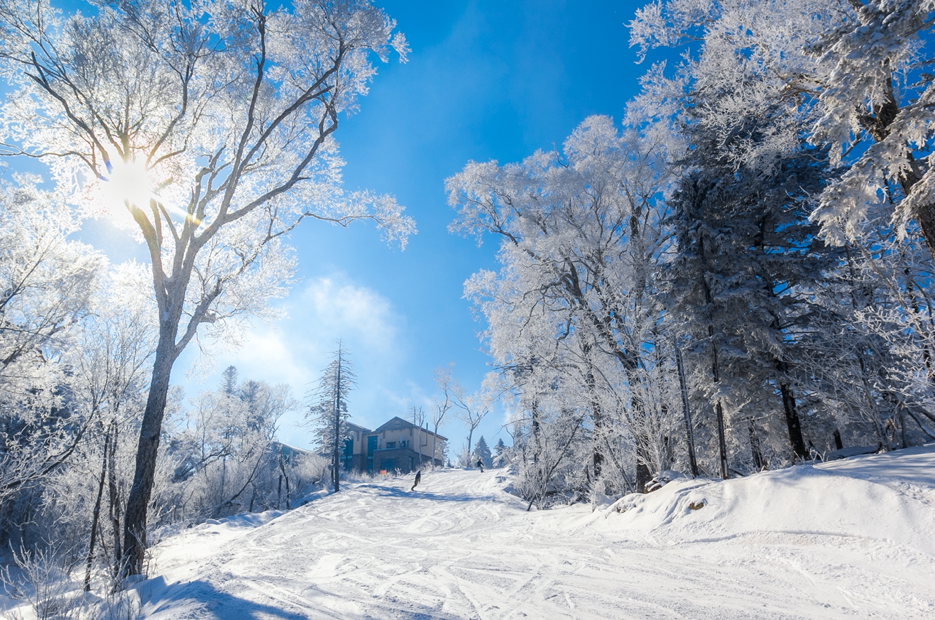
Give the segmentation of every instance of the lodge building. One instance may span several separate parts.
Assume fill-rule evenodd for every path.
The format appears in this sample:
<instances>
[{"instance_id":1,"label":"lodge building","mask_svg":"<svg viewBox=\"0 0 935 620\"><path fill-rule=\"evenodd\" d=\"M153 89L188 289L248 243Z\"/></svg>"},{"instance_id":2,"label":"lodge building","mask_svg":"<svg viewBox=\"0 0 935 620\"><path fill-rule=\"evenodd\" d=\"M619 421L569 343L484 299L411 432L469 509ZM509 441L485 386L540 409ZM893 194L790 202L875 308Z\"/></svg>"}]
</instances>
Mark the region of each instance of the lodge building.
<instances>
[{"instance_id":1,"label":"lodge building","mask_svg":"<svg viewBox=\"0 0 935 620\"><path fill-rule=\"evenodd\" d=\"M436 467L444 466L444 448L447 438L398 417L395 417L373 431L351 423L347 424L349 432L342 456L342 469L348 471L353 470L370 473L391 472L409 473L433 462Z\"/></svg>"}]
</instances>

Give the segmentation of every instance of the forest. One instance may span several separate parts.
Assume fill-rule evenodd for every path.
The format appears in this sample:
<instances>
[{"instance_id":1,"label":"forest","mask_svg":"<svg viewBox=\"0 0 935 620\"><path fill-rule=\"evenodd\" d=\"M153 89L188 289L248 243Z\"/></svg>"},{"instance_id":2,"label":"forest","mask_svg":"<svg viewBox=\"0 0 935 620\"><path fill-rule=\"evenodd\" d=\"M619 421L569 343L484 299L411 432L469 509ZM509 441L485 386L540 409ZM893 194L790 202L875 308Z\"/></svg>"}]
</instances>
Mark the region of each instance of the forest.
<instances>
[{"instance_id":1,"label":"forest","mask_svg":"<svg viewBox=\"0 0 935 620\"><path fill-rule=\"evenodd\" d=\"M463 407L468 426L495 403L509 411L510 446L499 445L495 464L512 468L528 506L607 501L651 490L676 475L729 478L850 453L898 450L935 439L935 316L932 309L935 230L933 0L660 0L639 9L628 25L630 42L645 59L659 49L678 50L680 61L651 63L622 121L591 115L556 150L535 152L519 163L471 162L443 183L454 215L448 231L497 245L497 269L477 271L465 284L464 294L484 321L482 344L492 366L481 393ZM290 491L328 478L328 458L286 459L274 440L279 417L301 407L289 390L225 371L223 385L188 402L170 382L174 364L185 349L234 340L248 320L273 314L270 303L286 294L296 267L288 235L305 220L342 225L364 219L379 227L388 243L403 248L416 225L392 196L342 189L337 126L361 104L378 62L405 61L409 46L392 18L366 0L297 0L279 9L255 0L96 0L89 14L64 12L43 0L0 0L0 72L8 93L0 111L0 155L34 168L0 171L0 546L26 562L48 548L77 568L88 590L146 571L147 551L160 534L238 512L290 508ZM119 223L147 249L149 262L116 264L73 236L86 218L104 216ZM450 370L438 380L449 408Z\"/></svg>"},{"instance_id":2,"label":"forest","mask_svg":"<svg viewBox=\"0 0 935 620\"><path fill-rule=\"evenodd\" d=\"M931 192L932 78L931 2L719 2L675 0L647 5L629 22L631 41L644 55L657 47L683 47L685 52L678 66L651 65L621 127L602 115L588 118L566 140L561 151L537 152L518 164L472 163L446 182L450 205L458 212L450 231L498 242L499 269L477 272L464 288L487 322L483 343L497 368L486 387L514 406L512 460L521 472L524 497L538 505L641 492L677 473L725 478L850 453L899 449L935 439L932 293L935 199Z\"/></svg>"}]
</instances>

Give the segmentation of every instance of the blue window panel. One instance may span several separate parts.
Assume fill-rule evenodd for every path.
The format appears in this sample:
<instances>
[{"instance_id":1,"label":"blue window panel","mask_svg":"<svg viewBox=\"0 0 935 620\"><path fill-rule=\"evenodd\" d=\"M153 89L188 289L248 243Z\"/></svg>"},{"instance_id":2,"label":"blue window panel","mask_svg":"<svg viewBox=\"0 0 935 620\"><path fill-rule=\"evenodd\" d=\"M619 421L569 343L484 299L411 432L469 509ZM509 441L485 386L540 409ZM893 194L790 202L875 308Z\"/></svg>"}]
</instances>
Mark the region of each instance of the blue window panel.
<instances>
[{"instance_id":1,"label":"blue window panel","mask_svg":"<svg viewBox=\"0 0 935 620\"><path fill-rule=\"evenodd\" d=\"M377 436L368 436L367 439L367 469L368 473L372 473L374 469L373 453L376 449L377 443Z\"/></svg>"}]
</instances>

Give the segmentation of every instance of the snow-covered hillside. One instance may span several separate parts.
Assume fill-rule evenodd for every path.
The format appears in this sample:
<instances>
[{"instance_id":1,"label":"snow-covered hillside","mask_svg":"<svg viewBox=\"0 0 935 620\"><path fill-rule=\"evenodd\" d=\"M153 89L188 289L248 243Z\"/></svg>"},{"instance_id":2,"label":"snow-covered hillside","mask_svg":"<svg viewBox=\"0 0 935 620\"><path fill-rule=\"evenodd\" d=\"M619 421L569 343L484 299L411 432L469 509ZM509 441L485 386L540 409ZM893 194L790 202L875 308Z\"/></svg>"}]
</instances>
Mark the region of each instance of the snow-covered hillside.
<instances>
[{"instance_id":1,"label":"snow-covered hillside","mask_svg":"<svg viewBox=\"0 0 935 620\"><path fill-rule=\"evenodd\" d=\"M410 478L350 486L339 494L323 497L287 514L244 517L197 527L163 541L155 551L155 572L163 576L141 584L145 617L161 620L188 618L538 618L935 618L935 445L883 455L784 470L728 481L678 481L648 496L632 496L606 507L575 506L539 512L525 512L525 503L503 491L510 482L503 471L443 471L426 474L416 492L409 492Z\"/></svg>"}]
</instances>

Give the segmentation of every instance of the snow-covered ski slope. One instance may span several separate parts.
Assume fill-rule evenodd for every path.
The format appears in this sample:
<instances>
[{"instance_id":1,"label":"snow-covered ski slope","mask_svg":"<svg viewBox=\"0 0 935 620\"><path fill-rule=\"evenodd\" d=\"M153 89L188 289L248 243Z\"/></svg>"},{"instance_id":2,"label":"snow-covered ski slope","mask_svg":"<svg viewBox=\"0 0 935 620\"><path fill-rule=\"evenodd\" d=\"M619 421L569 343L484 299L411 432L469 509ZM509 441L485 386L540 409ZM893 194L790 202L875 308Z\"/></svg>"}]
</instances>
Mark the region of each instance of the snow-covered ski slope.
<instances>
[{"instance_id":1,"label":"snow-covered ski slope","mask_svg":"<svg viewBox=\"0 0 935 620\"><path fill-rule=\"evenodd\" d=\"M155 571L163 577L143 583L144 616L155 619L228 618L297 620L307 618L674 618L737 619L778 618L935 618L935 445L888 454L772 472L724 482L706 480L673 482L651 495L626 497L615 505L593 509L585 505L528 513L523 502L502 490L509 482L502 469L487 472L452 470L424 474L420 488L410 494L411 478L356 485L260 524L263 517L248 516L194 528L161 543L155 551Z\"/></svg>"}]
</instances>

